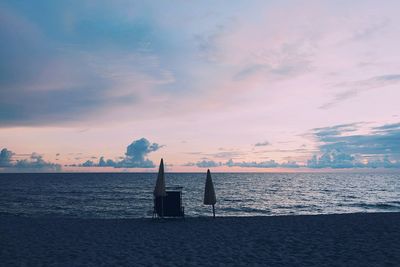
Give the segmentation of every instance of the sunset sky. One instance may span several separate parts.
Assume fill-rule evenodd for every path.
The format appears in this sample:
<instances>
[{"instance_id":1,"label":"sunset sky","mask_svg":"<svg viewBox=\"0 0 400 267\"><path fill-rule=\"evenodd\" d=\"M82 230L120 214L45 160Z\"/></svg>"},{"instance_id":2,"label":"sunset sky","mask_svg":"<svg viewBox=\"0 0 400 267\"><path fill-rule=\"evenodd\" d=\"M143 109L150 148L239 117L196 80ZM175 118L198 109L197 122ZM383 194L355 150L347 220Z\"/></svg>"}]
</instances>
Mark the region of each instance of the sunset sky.
<instances>
[{"instance_id":1,"label":"sunset sky","mask_svg":"<svg viewBox=\"0 0 400 267\"><path fill-rule=\"evenodd\" d=\"M161 156L166 161L168 171L205 171L207 167L217 171L291 171L337 169L400 168L400 1L150 1L0 1L0 171L155 171Z\"/></svg>"}]
</instances>

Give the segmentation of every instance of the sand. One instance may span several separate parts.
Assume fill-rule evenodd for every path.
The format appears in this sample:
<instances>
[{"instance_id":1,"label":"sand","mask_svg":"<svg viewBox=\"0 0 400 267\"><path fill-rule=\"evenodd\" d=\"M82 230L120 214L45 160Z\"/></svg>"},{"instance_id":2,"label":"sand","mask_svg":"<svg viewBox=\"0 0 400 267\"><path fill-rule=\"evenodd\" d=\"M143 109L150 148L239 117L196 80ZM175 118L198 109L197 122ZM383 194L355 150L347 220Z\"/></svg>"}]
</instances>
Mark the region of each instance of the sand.
<instances>
[{"instance_id":1,"label":"sand","mask_svg":"<svg viewBox=\"0 0 400 267\"><path fill-rule=\"evenodd\" d=\"M400 213L366 213L359 214L303 216L250 217L200 218L188 218L184 220L118 219L73 219L51 218L30 218L0 215L0 266L374 266L400 266Z\"/></svg>"}]
</instances>

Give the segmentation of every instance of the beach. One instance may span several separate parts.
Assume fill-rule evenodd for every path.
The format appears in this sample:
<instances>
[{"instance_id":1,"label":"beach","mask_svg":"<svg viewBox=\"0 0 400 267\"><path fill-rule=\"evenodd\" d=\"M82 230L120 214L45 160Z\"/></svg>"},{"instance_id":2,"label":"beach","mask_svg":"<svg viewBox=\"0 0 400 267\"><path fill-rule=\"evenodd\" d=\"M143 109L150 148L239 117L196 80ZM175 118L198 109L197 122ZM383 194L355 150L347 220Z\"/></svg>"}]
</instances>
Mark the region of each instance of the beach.
<instances>
[{"instance_id":1,"label":"beach","mask_svg":"<svg viewBox=\"0 0 400 267\"><path fill-rule=\"evenodd\" d=\"M353 214L247 217L218 217L214 219L206 217L179 219L86 219L43 217L32 218L9 215L0 215L0 252L1 266L223 266L396 266L400 261L400 213L359 213Z\"/></svg>"}]
</instances>

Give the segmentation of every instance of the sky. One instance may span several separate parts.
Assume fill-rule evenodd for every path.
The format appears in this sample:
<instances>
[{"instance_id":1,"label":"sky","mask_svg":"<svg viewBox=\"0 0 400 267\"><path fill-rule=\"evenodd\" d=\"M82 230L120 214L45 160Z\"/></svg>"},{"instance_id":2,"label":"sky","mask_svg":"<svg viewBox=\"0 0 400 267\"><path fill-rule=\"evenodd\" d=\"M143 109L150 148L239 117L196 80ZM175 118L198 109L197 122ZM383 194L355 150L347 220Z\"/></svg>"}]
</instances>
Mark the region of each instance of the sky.
<instances>
[{"instance_id":1,"label":"sky","mask_svg":"<svg viewBox=\"0 0 400 267\"><path fill-rule=\"evenodd\" d=\"M160 158L164 158L167 171L205 171L208 167L215 171L286 171L358 169L400 169L400 30L400 1L273 1L43 1L4 1L0 5L0 171L156 171Z\"/></svg>"}]
</instances>

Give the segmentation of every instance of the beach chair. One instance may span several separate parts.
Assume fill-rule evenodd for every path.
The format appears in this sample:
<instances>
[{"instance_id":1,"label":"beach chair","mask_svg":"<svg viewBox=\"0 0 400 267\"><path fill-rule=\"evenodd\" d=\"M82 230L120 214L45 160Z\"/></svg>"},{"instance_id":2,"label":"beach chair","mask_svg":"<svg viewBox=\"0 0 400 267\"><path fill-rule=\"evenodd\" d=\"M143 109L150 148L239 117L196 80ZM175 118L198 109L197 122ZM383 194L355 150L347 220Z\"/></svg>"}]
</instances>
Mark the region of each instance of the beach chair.
<instances>
[{"instance_id":1,"label":"beach chair","mask_svg":"<svg viewBox=\"0 0 400 267\"><path fill-rule=\"evenodd\" d=\"M159 196L154 198L153 218L158 217L184 217L184 208L182 205L182 187L166 187L166 196L163 197Z\"/></svg>"}]
</instances>

